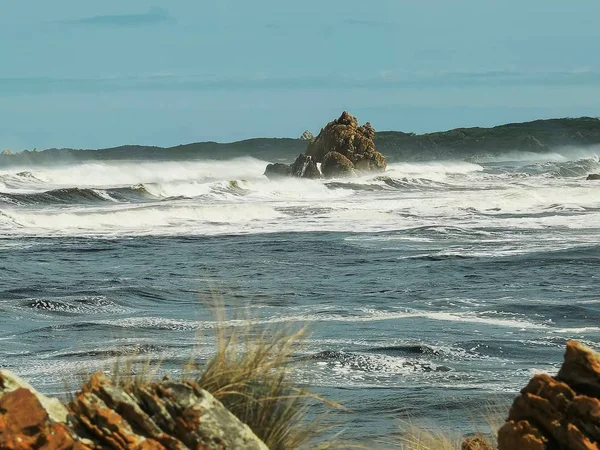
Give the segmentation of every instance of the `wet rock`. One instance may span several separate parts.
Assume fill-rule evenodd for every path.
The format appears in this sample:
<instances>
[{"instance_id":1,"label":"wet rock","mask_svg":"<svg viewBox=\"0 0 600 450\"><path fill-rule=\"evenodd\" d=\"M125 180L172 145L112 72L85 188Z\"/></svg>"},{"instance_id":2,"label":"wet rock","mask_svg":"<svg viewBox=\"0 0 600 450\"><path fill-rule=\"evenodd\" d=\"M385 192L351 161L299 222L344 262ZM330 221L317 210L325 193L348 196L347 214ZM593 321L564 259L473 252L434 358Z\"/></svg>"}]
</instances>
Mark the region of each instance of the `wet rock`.
<instances>
[{"instance_id":1,"label":"wet rock","mask_svg":"<svg viewBox=\"0 0 600 450\"><path fill-rule=\"evenodd\" d=\"M300 137L301 140L305 140L310 141L315 138L314 137L314 136L309 130L305 130L301 136Z\"/></svg>"},{"instance_id":2,"label":"wet rock","mask_svg":"<svg viewBox=\"0 0 600 450\"><path fill-rule=\"evenodd\" d=\"M589 174L586 180L600 180L600 174Z\"/></svg>"},{"instance_id":3,"label":"wet rock","mask_svg":"<svg viewBox=\"0 0 600 450\"><path fill-rule=\"evenodd\" d=\"M275 179L286 178L291 176L291 166L287 164L279 163L274 163L272 164L268 164L265 171L264 175L271 179Z\"/></svg>"},{"instance_id":4,"label":"wet rock","mask_svg":"<svg viewBox=\"0 0 600 450\"><path fill-rule=\"evenodd\" d=\"M322 176L317 164L316 160L312 157L301 153L291 166L291 175L298 178L317 179L321 178Z\"/></svg>"},{"instance_id":5,"label":"wet rock","mask_svg":"<svg viewBox=\"0 0 600 450\"><path fill-rule=\"evenodd\" d=\"M306 153L318 162L322 163L329 152L336 152L342 155L352 162L357 169L367 171L384 171L387 165L385 158L382 154L376 151L374 140L375 131L369 122L360 127L356 118L344 111L339 118L327 124L315 139L309 143Z\"/></svg>"},{"instance_id":6,"label":"wet rock","mask_svg":"<svg viewBox=\"0 0 600 450\"><path fill-rule=\"evenodd\" d=\"M322 173L324 177L329 178L346 177L355 175L354 164L350 160L340 153L336 152L330 152L325 155L321 168Z\"/></svg>"},{"instance_id":7,"label":"wet rock","mask_svg":"<svg viewBox=\"0 0 600 450\"><path fill-rule=\"evenodd\" d=\"M507 422L498 432L499 450L519 449L560 450L574 449L597 450L600 439L600 355L582 344L574 341L568 341L565 360L557 376L539 375L534 376L514 402L510 410Z\"/></svg>"}]
</instances>

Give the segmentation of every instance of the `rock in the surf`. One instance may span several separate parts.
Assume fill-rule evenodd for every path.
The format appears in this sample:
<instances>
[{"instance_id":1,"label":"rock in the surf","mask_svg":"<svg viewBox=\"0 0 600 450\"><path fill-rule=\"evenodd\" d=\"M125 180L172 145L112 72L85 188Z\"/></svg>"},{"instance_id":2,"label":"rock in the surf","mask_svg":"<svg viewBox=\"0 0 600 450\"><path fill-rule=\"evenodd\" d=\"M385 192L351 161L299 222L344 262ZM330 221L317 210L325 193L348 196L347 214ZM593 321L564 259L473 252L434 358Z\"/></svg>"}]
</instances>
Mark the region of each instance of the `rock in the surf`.
<instances>
[{"instance_id":1,"label":"rock in the surf","mask_svg":"<svg viewBox=\"0 0 600 450\"><path fill-rule=\"evenodd\" d=\"M267 165L264 175L271 179L276 179L290 177L292 170L290 164L277 163L273 163Z\"/></svg>"},{"instance_id":2,"label":"rock in the surf","mask_svg":"<svg viewBox=\"0 0 600 450\"><path fill-rule=\"evenodd\" d=\"M336 152L342 155L352 162L357 169L363 171L384 171L387 165L385 157L376 150L374 141L375 131L369 122L360 127L356 118L344 110L339 118L329 123L324 127L316 138L309 143L306 154L313 157L317 163L323 163L327 154L331 152Z\"/></svg>"},{"instance_id":3,"label":"rock in the surf","mask_svg":"<svg viewBox=\"0 0 600 450\"><path fill-rule=\"evenodd\" d=\"M355 175L354 164L349 159L340 153L333 151L327 153L325 156L321 166L321 170L324 177L329 178L337 178L351 176Z\"/></svg>"},{"instance_id":4,"label":"rock in the surf","mask_svg":"<svg viewBox=\"0 0 600 450\"><path fill-rule=\"evenodd\" d=\"M589 174L586 180L600 180L600 173L596 174Z\"/></svg>"},{"instance_id":5,"label":"rock in the surf","mask_svg":"<svg viewBox=\"0 0 600 450\"><path fill-rule=\"evenodd\" d=\"M562 450L575 449L598 450L600 441L600 354L578 342L568 341L564 362L557 376L553 377L543 374L534 376L513 403L507 421L498 433L498 450L520 449L525 450L545 450L549 449Z\"/></svg>"},{"instance_id":6,"label":"rock in the surf","mask_svg":"<svg viewBox=\"0 0 600 450\"><path fill-rule=\"evenodd\" d=\"M294 177L312 179L316 179L321 178L321 173L318 167L315 159L311 156L304 154L300 154L293 164L291 166L291 175Z\"/></svg>"},{"instance_id":7,"label":"rock in the surf","mask_svg":"<svg viewBox=\"0 0 600 450\"><path fill-rule=\"evenodd\" d=\"M315 138L314 137L313 135L309 130L305 130L303 134L300 137L301 140L305 140L310 141Z\"/></svg>"}]
</instances>

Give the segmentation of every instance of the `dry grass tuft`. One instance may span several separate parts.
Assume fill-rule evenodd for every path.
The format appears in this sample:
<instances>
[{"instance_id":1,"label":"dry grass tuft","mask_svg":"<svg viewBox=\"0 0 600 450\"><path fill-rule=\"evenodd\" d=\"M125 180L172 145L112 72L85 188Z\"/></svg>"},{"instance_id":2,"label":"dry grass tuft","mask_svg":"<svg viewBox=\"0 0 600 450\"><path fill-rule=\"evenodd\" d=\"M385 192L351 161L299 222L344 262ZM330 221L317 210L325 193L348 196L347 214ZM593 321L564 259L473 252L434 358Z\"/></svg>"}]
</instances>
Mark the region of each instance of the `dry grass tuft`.
<instances>
[{"instance_id":1,"label":"dry grass tuft","mask_svg":"<svg viewBox=\"0 0 600 450\"><path fill-rule=\"evenodd\" d=\"M306 334L305 328L295 329L262 330L258 332L249 325L241 331L237 328L224 326L224 320L218 320L216 353L206 364L199 367L200 373L197 382L204 389L210 392L243 422L247 424L264 443L272 450L283 450L301 448L327 430L320 425L320 420L307 421L307 408L315 401L321 402L333 407L337 406L297 386L292 380L291 375L294 369L293 356Z\"/></svg>"},{"instance_id":2,"label":"dry grass tuft","mask_svg":"<svg viewBox=\"0 0 600 450\"><path fill-rule=\"evenodd\" d=\"M430 429L422 427L409 423L406 428L406 432L401 439L399 446L402 450L461 450L465 437L459 433L445 431L441 429ZM504 400L497 403L488 405L483 418L485 422L485 426L482 430L477 425L473 426L475 433L472 435L477 437L491 448L497 448L497 432L504 422L509 406ZM473 419L474 423L478 422Z\"/></svg>"}]
</instances>

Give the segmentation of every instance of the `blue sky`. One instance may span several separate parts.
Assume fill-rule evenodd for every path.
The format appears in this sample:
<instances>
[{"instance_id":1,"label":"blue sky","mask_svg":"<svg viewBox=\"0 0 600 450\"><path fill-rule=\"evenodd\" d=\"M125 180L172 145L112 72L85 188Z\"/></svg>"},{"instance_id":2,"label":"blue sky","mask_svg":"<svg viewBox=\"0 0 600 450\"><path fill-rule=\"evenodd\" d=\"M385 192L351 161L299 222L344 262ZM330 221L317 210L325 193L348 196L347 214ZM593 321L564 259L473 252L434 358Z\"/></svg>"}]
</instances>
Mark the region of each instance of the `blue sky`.
<instances>
[{"instance_id":1,"label":"blue sky","mask_svg":"<svg viewBox=\"0 0 600 450\"><path fill-rule=\"evenodd\" d=\"M258 136L297 137L307 128L314 132L345 109L378 128L422 132L465 126L484 126L539 118L588 115L597 116L600 93L600 65L598 57L600 2L539 0L490 2L478 0L371 0L306 0L299 2L267 0L173 0L169 2L150 2L141 0L89 2L79 0L31 1L3 0L0 5L0 149L64 147L94 148L134 143L165 146L204 140L229 141Z\"/></svg>"}]
</instances>

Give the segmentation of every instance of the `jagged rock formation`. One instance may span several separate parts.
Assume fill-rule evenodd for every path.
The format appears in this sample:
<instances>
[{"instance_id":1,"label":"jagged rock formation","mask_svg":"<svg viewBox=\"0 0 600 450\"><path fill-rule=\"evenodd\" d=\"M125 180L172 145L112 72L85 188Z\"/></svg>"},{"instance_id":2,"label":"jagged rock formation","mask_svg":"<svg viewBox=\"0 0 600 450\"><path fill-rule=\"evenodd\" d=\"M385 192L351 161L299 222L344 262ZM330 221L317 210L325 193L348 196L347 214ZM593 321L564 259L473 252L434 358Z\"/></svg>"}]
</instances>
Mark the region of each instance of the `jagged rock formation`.
<instances>
[{"instance_id":1,"label":"jagged rock formation","mask_svg":"<svg viewBox=\"0 0 600 450\"><path fill-rule=\"evenodd\" d=\"M369 122L360 127L356 118L344 111L339 118L327 124L315 139L309 143L306 154L312 156L319 163L323 163L327 154L331 152L337 152L349 160L358 170L371 171L384 171L387 165L385 158L382 154L376 151L374 140L375 131Z\"/></svg>"},{"instance_id":2,"label":"jagged rock formation","mask_svg":"<svg viewBox=\"0 0 600 450\"><path fill-rule=\"evenodd\" d=\"M315 138L314 137L313 135L309 130L305 130L301 136L300 137L301 140L305 140L310 141Z\"/></svg>"},{"instance_id":3,"label":"jagged rock formation","mask_svg":"<svg viewBox=\"0 0 600 450\"><path fill-rule=\"evenodd\" d=\"M333 151L326 153L321 166L321 171L326 178L330 178L350 176L355 173L354 169L355 167L353 163L346 157L340 153Z\"/></svg>"},{"instance_id":4,"label":"jagged rock formation","mask_svg":"<svg viewBox=\"0 0 600 450\"><path fill-rule=\"evenodd\" d=\"M241 422L209 393L201 389L194 382L173 382L168 380L144 385L131 384L126 388L115 385L102 374L94 374L66 408L57 399L49 399L37 393L28 385L9 372L3 370L0 374L0 449L21 449L42 448L46 450L129 449L151 450L174 449L180 450L191 449L235 449L268 450L265 444L256 437L249 427Z\"/></svg>"},{"instance_id":5,"label":"jagged rock formation","mask_svg":"<svg viewBox=\"0 0 600 450\"><path fill-rule=\"evenodd\" d=\"M302 178L319 178L323 176L327 178L351 176L357 171L371 171L380 172L384 171L387 165L385 157L375 149L375 131L368 121L364 126L359 126L356 118L344 111L339 118L329 123L324 127L316 138L310 138L305 155L301 154L289 168L289 175ZM270 178L279 178L288 173L288 169L282 164L269 164L266 169L265 175ZM322 164L320 171L318 164Z\"/></svg>"},{"instance_id":6,"label":"jagged rock formation","mask_svg":"<svg viewBox=\"0 0 600 450\"><path fill-rule=\"evenodd\" d=\"M498 450L568 450L572 449L591 450L600 450L600 355L582 344L571 340L567 345L564 362L557 376L553 377L544 374L534 376L513 403L507 421L498 434Z\"/></svg>"},{"instance_id":7,"label":"jagged rock formation","mask_svg":"<svg viewBox=\"0 0 600 450\"><path fill-rule=\"evenodd\" d=\"M287 164L279 163L273 163L267 165L264 175L271 179L286 178L291 176L291 166Z\"/></svg>"},{"instance_id":8,"label":"jagged rock formation","mask_svg":"<svg viewBox=\"0 0 600 450\"><path fill-rule=\"evenodd\" d=\"M291 166L291 175L294 177L301 178L316 179L321 178L321 173L314 158L310 156L301 153Z\"/></svg>"}]
</instances>

